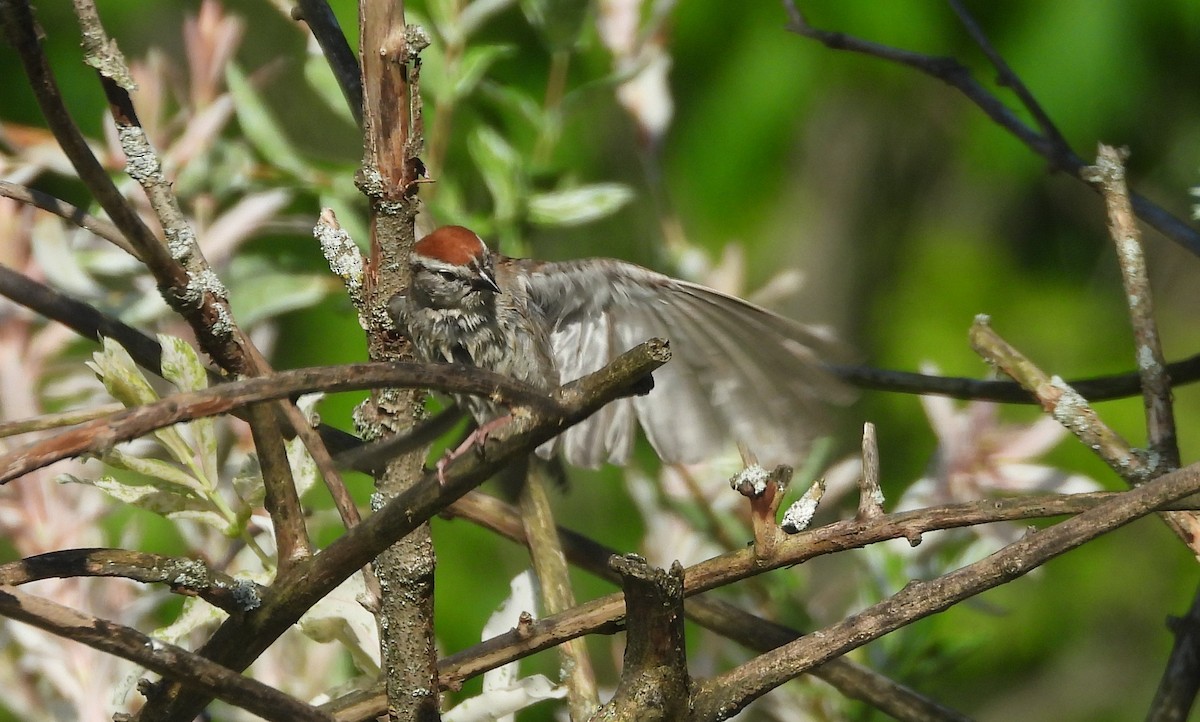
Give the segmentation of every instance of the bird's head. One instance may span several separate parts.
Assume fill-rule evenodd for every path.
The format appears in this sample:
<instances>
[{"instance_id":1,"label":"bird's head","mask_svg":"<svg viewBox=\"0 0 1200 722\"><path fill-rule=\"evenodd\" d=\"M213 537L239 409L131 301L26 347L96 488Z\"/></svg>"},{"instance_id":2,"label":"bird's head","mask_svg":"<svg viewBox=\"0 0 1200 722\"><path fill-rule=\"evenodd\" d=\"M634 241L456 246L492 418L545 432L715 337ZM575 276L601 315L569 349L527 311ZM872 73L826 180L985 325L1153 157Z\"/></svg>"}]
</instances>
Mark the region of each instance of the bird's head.
<instances>
[{"instance_id":1,"label":"bird's head","mask_svg":"<svg viewBox=\"0 0 1200 722\"><path fill-rule=\"evenodd\" d=\"M442 307L455 307L470 303L469 298L479 300L486 294L500 293L500 289L495 280L492 254L480 237L472 231L461 226L443 226L424 237L414 247L412 255L412 292L419 295L427 305Z\"/></svg>"}]
</instances>

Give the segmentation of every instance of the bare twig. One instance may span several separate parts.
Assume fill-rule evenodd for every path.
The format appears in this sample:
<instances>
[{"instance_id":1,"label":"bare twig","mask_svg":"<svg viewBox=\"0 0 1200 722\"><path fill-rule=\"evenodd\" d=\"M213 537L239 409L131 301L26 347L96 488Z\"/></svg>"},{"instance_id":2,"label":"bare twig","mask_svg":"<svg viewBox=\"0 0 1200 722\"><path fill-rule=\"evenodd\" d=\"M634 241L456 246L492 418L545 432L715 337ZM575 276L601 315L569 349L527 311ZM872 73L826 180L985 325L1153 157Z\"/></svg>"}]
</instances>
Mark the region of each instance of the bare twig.
<instances>
[{"instance_id":1,"label":"bare twig","mask_svg":"<svg viewBox=\"0 0 1200 722\"><path fill-rule=\"evenodd\" d=\"M797 34L818 41L830 49L853 52L904 65L943 82L958 90L998 125L1013 135L1034 152L1046 159L1052 167L1066 172L1098 191L1099 187L1083 178L1087 164L1055 133L1049 136L1027 125L1010 109L973 77L966 67L953 58L932 56L872 42L843 33L821 30L810 25L793 0L784 0L783 5L789 16L788 29ZM1135 192L1130 197L1134 212L1148 224L1192 253L1200 256L1200 233L1161 207ZM1021 86L1011 70L1001 76L1006 84L1015 89ZM990 56L999 57L980 33L975 38ZM1040 117L1035 104L1028 107L1042 125L1043 112ZM963 10L959 17L969 18Z\"/></svg>"},{"instance_id":2,"label":"bare twig","mask_svg":"<svg viewBox=\"0 0 1200 722\"><path fill-rule=\"evenodd\" d=\"M1160 472L1147 461L1144 453L1138 452L1101 420L1083 397L1057 377L1048 377L1027 358L992 330L986 317L978 316L970 331L972 346L986 359L995 364L1037 396L1048 413L1073 433L1131 485L1138 485ZM1190 512L1167 512L1161 515L1168 526L1200 558L1200 516Z\"/></svg>"},{"instance_id":3,"label":"bare twig","mask_svg":"<svg viewBox=\"0 0 1200 722\"><path fill-rule=\"evenodd\" d=\"M810 670L812 675L828 683L848 698L859 700L895 719L913 722L971 722L969 717L846 657L838 657ZM765 652L781 647L802 637L801 632L749 613L723 600L701 597L685 600L685 608L689 619L712 631L734 640L756 651Z\"/></svg>"},{"instance_id":4,"label":"bare twig","mask_svg":"<svg viewBox=\"0 0 1200 722\"><path fill-rule=\"evenodd\" d=\"M773 556L776 545L784 535L778 521L778 510L794 472L790 466L780 465L769 471L755 462L752 462L729 480L731 488L748 499L749 503L755 553L763 558L769 558Z\"/></svg>"},{"instance_id":5,"label":"bare twig","mask_svg":"<svg viewBox=\"0 0 1200 722\"><path fill-rule=\"evenodd\" d=\"M413 129L420 122L413 113L422 45L406 22L404 3L398 0L359 0L359 45L362 95L363 163L355 181L370 203L370 252L365 269L365 309L359 312L366 324L368 353L371 360L405 360L412 355L407 342L396 334L387 303L409 285L411 247L415 244L416 188L422 139ZM397 544L384 549L374 565L384 591L379 614L383 665L391 715L402 720L437 717L436 647L434 637L434 546L428 525L420 525ZM417 392L386 389L374 391L355 417L368 440L408 431L422 414L424 395ZM386 502L412 490L419 482L426 449L419 448L388 460L376 477L376 500Z\"/></svg>"},{"instance_id":6,"label":"bare twig","mask_svg":"<svg viewBox=\"0 0 1200 722\"><path fill-rule=\"evenodd\" d=\"M181 648L149 637L134 629L88 615L45 599L6 586L0 588L0 614L136 663L179 683L247 710L266 719L284 722L291 720L310 720L314 722L333 722L331 716L286 694Z\"/></svg>"},{"instance_id":7,"label":"bare twig","mask_svg":"<svg viewBox=\"0 0 1200 722\"><path fill-rule=\"evenodd\" d=\"M1158 473L1178 468L1180 460L1172 402L1171 380L1166 370L1157 328L1154 320L1150 285L1140 235L1129 202L1125 171L1126 152L1101 143L1095 166L1087 171L1086 177L1103 188L1107 207L1110 233L1115 244L1134 333L1137 364L1141 376L1151 465ZM1197 653L1197 624L1200 617L1200 594L1198 594L1187 617L1177 623L1175 643L1146 720L1185 720L1200 686L1200 657ZM1200 532L1200 520L1193 514L1172 514L1171 518L1195 539Z\"/></svg>"},{"instance_id":8,"label":"bare twig","mask_svg":"<svg viewBox=\"0 0 1200 722\"><path fill-rule=\"evenodd\" d=\"M1100 144L1096 165L1085 172L1085 178L1103 187L1109 219L1109 229L1115 245L1124 285L1136 347L1136 361L1142 384L1150 449L1152 453L1151 465L1168 471L1179 467L1180 459L1172 403L1171 379L1168 374L1159 336L1153 315L1153 305L1147 269L1139 232L1129 201L1124 162L1126 153L1110 146Z\"/></svg>"},{"instance_id":9,"label":"bare twig","mask_svg":"<svg viewBox=\"0 0 1200 722\"><path fill-rule=\"evenodd\" d=\"M970 345L986 360L999 368L1035 395L1047 413L1070 430L1131 485L1139 484L1148 478L1149 470L1145 461L1128 443L1100 419L1084 397L1056 376L1052 378L1042 371L1018 350L1002 338L991 327L989 317L979 315L970 328Z\"/></svg>"},{"instance_id":10,"label":"bare twig","mask_svg":"<svg viewBox=\"0 0 1200 722\"><path fill-rule=\"evenodd\" d=\"M685 594L689 597L748 578L768 570L799 564L814 558L893 539L919 540L925 532L1002 522L1080 514L1120 499L1128 492L1101 492L1065 495L1038 495L984 500L882 515L870 521L844 520L789 536L777 547L774 558L764 559L745 547L685 568ZM605 633L625 614L621 594L613 594L581 604L564 614L537 620L527 627L504 634L443 659L442 685L452 686L486 671L583 634ZM450 511L520 543L527 543L516 511L483 494L471 494L452 504ZM606 572L608 557L615 553L569 530L559 529L566 554L572 562L613 581L618 581ZM1163 504L1163 508L1180 510L1195 508L1191 501Z\"/></svg>"},{"instance_id":11,"label":"bare twig","mask_svg":"<svg viewBox=\"0 0 1200 722\"><path fill-rule=\"evenodd\" d=\"M52 213L106 240L140 261L140 257L136 250L125 238L117 227L109 221L88 214L81 209L46 193L11 182L0 180L0 196L7 197Z\"/></svg>"},{"instance_id":12,"label":"bare twig","mask_svg":"<svg viewBox=\"0 0 1200 722\"><path fill-rule=\"evenodd\" d=\"M7 421L0 421L0 439L21 434L63 427L78 424L121 411L126 407L119 403L113 403L55 413L49 413L30 418Z\"/></svg>"},{"instance_id":13,"label":"bare twig","mask_svg":"<svg viewBox=\"0 0 1200 722\"><path fill-rule=\"evenodd\" d=\"M859 498L857 516L859 520L871 519L882 514L884 497L880 485L880 475L879 454L875 427L874 423L866 422L864 426L862 441L862 472L859 485Z\"/></svg>"},{"instance_id":14,"label":"bare twig","mask_svg":"<svg viewBox=\"0 0 1200 722\"><path fill-rule=\"evenodd\" d=\"M683 568L676 561L669 571L650 567L642 557L629 555L611 558L610 566L621 575L626 605L626 645L620 681L612 697L596 715L597 720L634 720L649 719L676 720L688 718L691 682L688 672L684 636Z\"/></svg>"}]
</instances>

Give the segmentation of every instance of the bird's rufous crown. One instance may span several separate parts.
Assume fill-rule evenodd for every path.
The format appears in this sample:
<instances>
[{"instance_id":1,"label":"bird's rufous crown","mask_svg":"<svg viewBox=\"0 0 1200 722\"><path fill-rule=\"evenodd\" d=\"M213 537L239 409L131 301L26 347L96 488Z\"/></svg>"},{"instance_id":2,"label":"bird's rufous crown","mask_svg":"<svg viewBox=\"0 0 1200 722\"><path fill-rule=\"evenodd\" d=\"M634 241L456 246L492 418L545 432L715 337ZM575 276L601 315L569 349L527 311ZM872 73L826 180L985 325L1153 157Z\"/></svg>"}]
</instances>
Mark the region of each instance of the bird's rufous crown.
<instances>
[{"instance_id":1,"label":"bird's rufous crown","mask_svg":"<svg viewBox=\"0 0 1200 722\"><path fill-rule=\"evenodd\" d=\"M439 260L452 265L467 265L477 260L487 253L486 245L476 233L462 226L451 225L438 228L420 240L414 247L414 252L425 257Z\"/></svg>"}]
</instances>

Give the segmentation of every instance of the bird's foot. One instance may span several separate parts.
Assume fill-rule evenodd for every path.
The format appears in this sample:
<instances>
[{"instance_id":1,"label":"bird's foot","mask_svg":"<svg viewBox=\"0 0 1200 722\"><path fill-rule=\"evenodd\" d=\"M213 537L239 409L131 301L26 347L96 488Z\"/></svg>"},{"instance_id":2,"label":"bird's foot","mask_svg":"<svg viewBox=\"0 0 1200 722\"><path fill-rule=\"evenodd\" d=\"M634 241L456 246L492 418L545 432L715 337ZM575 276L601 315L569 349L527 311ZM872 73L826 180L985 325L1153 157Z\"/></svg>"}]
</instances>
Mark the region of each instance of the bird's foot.
<instances>
[{"instance_id":1,"label":"bird's foot","mask_svg":"<svg viewBox=\"0 0 1200 722\"><path fill-rule=\"evenodd\" d=\"M473 431L454 449L446 452L436 464L437 479L442 486L446 486L445 469L450 463L476 446L482 456L485 443L491 434L513 420L512 414L506 414L490 420L480 425Z\"/></svg>"}]
</instances>

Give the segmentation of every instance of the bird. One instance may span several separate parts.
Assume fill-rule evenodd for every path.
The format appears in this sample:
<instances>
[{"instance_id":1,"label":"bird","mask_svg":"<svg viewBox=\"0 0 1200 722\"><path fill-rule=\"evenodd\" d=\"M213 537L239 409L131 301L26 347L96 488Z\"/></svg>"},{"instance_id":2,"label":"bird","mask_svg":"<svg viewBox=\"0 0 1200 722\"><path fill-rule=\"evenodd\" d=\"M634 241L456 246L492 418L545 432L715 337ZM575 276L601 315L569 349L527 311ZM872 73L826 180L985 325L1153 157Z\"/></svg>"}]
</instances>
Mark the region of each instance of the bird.
<instances>
[{"instance_id":1,"label":"bird","mask_svg":"<svg viewBox=\"0 0 1200 722\"><path fill-rule=\"evenodd\" d=\"M700 462L734 441L761 463L798 463L827 418L829 405L849 401L849 389L821 366L821 353L835 345L827 334L730 295L619 260L599 258L552 262L507 257L491 249L477 233L459 225L446 225L421 238L411 251L411 285L388 303L396 327L411 339L416 356L424 361L468 364L503 374L547 391L597 370L617 356L654 336L668 340L673 359L654 373L654 388L646 395L616 400L538 449L540 457L559 453L569 465L595 469L607 462L624 466L633 451L638 425L661 460L672 465ZM504 411L485 397L458 398L485 433L504 419ZM472 445L470 437L453 455Z\"/></svg>"}]
</instances>

